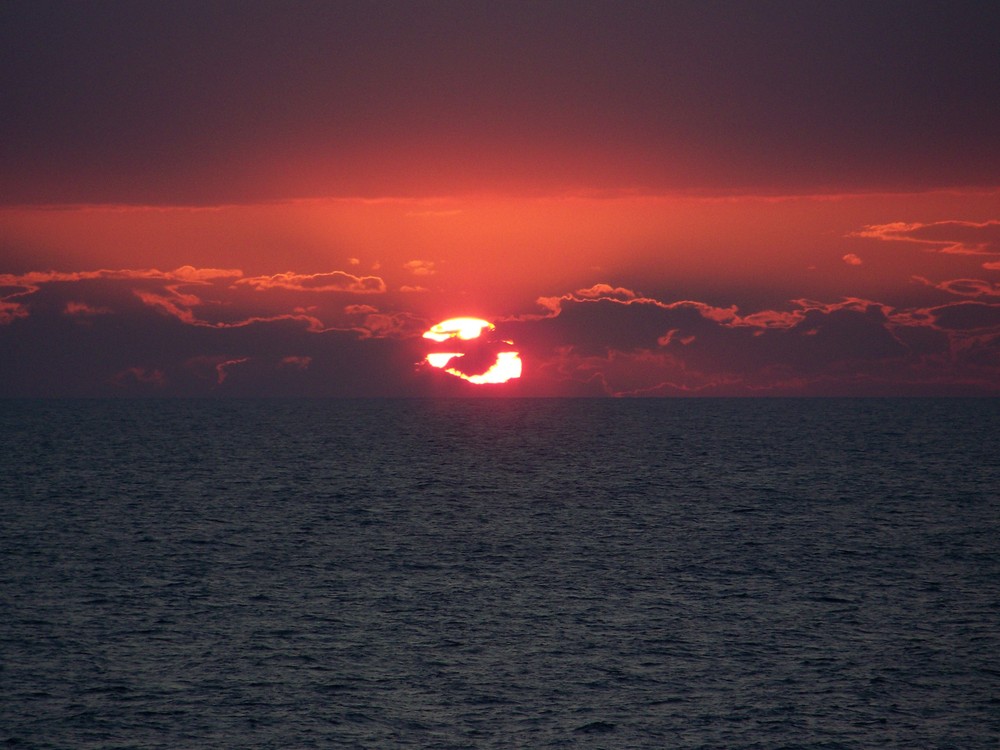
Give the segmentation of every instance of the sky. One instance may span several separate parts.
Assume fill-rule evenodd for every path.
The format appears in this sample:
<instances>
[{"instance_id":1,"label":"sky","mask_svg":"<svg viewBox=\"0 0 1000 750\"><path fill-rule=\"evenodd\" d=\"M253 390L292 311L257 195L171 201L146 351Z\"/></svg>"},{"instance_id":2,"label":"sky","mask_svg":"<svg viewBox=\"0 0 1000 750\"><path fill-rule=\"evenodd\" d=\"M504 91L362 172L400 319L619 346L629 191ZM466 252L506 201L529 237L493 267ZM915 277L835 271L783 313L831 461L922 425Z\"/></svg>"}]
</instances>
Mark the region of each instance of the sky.
<instances>
[{"instance_id":1,"label":"sky","mask_svg":"<svg viewBox=\"0 0 1000 750\"><path fill-rule=\"evenodd\" d=\"M1000 396L1000 11L983 2L502 2L55 2L11 0L0 12L0 396ZM500 351L518 351L522 376L500 384L474 384L427 363L427 354L452 348L422 336L433 324L466 315L494 325L480 340L462 343L463 362L485 368Z\"/></svg>"}]
</instances>

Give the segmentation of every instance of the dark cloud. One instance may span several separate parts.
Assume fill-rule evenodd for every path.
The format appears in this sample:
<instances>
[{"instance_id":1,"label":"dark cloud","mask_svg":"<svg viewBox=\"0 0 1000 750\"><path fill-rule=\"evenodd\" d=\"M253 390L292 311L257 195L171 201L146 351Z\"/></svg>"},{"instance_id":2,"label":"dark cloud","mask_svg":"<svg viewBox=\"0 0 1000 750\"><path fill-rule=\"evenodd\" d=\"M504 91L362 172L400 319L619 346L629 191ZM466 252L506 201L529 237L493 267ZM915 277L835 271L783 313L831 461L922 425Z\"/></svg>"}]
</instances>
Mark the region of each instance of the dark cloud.
<instances>
[{"instance_id":1,"label":"dark cloud","mask_svg":"<svg viewBox=\"0 0 1000 750\"><path fill-rule=\"evenodd\" d=\"M993 346L1000 323L995 306L963 302L926 310L899 310L867 300L846 299L834 304L798 299L783 310L763 310L744 315L735 308L720 308L692 301L666 303L607 285L603 299L598 288L538 301L549 313L509 323L518 339L530 341L538 350L545 349L543 375L599 385L609 395L809 393L924 393L961 391L995 393L1000 387L1000 374L981 353ZM957 354L973 345L980 354L975 367Z\"/></svg>"},{"instance_id":2,"label":"dark cloud","mask_svg":"<svg viewBox=\"0 0 1000 750\"><path fill-rule=\"evenodd\" d=\"M369 295L364 287L348 293L323 281L321 291L304 285L261 294L250 287L237 285L241 272L186 267L172 272L126 269L77 273L47 272L0 277L5 296L0 301L0 346L8 353L0 364L0 383L5 395L87 395L120 394L202 395L220 393L336 393L336 383L351 384L361 393L381 392L384 384L406 387L398 375L385 379L376 375L394 355L373 359L369 353L384 349L373 342L358 350L360 341L402 336L410 329L419 329L423 323L404 313L381 314L373 306L345 304L354 295ZM353 351L353 359L332 366L331 351ZM316 364L335 369L328 382L313 371ZM325 274L340 280L344 274Z\"/></svg>"},{"instance_id":3,"label":"dark cloud","mask_svg":"<svg viewBox=\"0 0 1000 750\"><path fill-rule=\"evenodd\" d=\"M935 283L923 277L914 277L915 281L954 295L968 297L1000 297L1000 283L987 281L979 279L952 279Z\"/></svg>"},{"instance_id":4,"label":"dark cloud","mask_svg":"<svg viewBox=\"0 0 1000 750\"><path fill-rule=\"evenodd\" d=\"M929 311L937 327L947 330L962 331L978 331L991 330L1000 327L1000 304L990 304L968 301L934 308Z\"/></svg>"},{"instance_id":5,"label":"dark cloud","mask_svg":"<svg viewBox=\"0 0 1000 750\"><path fill-rule=\"evenodd\" d=\"M487 367L500 350L518 350L524 363L524 376L503 386L478 387L459 381L443 371L420 365L431 351L451 351L456 342L434 343L421 338L427 323L383 297L379 308L364 302L348 302L351 293L324 292L336 302L301 313L303 298L315 301L316 291L283 289L280 301L233 282L234 275L201 274L195 269L181 274L124 270L85 274L33 274L3 279L11 312L0 327L0 396L155 395L370 395L528 395L989 394L1000 392L1000 305L972 299L929 307L903 309L856 297L829 303L799 298L778 309L746 311L691 300L663 301L626 288L602 284L539 300L538 311L498 321L495 333L481 345L474 342L460 350L469 373ZM358 301L372 299L364 292L356 292Z\"/></svg>"}]
</instances>

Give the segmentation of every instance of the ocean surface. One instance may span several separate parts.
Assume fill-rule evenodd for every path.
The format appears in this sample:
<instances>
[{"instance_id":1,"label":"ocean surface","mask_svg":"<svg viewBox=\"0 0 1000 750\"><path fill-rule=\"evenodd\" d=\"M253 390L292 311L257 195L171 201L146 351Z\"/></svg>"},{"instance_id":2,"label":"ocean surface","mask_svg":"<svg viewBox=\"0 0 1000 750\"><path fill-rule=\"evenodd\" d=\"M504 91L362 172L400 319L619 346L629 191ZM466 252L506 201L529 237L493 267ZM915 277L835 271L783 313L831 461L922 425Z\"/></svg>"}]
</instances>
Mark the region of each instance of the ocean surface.
<instances>
[{"instance_id":1,"label":"ocean surface","mask_svg":"<svg viewBox=\"0 0 1000 750\"><path fill-rule=\"evenodd\" d=\"M949 400L567 400L469 400L0 401L0 746L23 748L913 748L996 749L1000 743L1000 400Z\"/></svg>"}]
</instances>

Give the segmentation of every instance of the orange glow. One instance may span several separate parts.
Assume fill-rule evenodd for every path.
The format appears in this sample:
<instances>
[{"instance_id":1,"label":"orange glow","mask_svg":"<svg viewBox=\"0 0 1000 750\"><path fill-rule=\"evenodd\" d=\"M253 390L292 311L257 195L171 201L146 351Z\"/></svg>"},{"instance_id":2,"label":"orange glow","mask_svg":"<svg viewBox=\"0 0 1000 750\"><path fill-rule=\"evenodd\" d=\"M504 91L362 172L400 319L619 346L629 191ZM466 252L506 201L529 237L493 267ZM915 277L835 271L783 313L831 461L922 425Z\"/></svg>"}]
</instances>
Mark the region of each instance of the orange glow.
<instances>
[{"instance_id":1,"label":"orange glow","mask_svg":"<svg viewBox=\"0 0 1000 750\"><path fill-rule=\"evenodd\" d=\"M455 366L447 366L455 360L465 357L466 352L431 352L425 356L426 363L436 368L442 369L449 374L477 385L486 384L501 384L520 377L522 372L522 362L517 351L504 350L496 351L494 362L483 372L466 371ZM451 340L468 341L475 341L480 339L484 330L492 332L496 328L488 322L481 319L468 317L460 317L446 320L431 327L422 337L438 342ZM512 341L495 341L485 340L475 349L480 353L484 350L496 349L497 345L512 346Z\"/></svg>"},{"instance_id":2,"label":"orange glow","mask_svg":"<svg viewBox=\"0 0 1000 750\"><path fill-rule=\"evenodd\" d=\"M381 309L394 306L441 321L454 306L473 300L485 310L533 311L535 299L604 282L690 298L761 290L782 300L800 297L835 299L853 294L876 295L909 283L911 276L939 279L972 277L975 268L962 268L970 258L940 253L907 254L908 266L901 272L899 255L877 237L860 234L865 228L900 221L927 224L949 217L979 224L997 218L999 192L954 191L917 194L872 194L772 197L629 196L460 196L419 199L327 199L206 207L77 206L0 208L0 234L6 252L4 272L141 268L167 270L185 266L240 270L243 275L271 283L243 282L242 290L259 290L277 302L311 289L317 302L335 297L317 292L321 274L343 295L361 290L385 299L365 302ZM282 256L278 266L274 254L275 238L281 238ZM864 263L852 266L841 259L851 252Z\"/></svg>"}]
</instances>

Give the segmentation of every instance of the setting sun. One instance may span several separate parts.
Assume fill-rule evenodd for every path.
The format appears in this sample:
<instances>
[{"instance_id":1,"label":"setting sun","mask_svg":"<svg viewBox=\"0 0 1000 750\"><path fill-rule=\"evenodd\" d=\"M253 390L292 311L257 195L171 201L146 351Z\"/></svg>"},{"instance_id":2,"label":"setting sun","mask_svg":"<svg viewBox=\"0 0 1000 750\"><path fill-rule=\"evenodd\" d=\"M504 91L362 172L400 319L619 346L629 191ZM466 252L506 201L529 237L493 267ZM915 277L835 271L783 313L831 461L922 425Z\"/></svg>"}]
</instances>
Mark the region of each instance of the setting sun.
<instances>
[{"instance_id":1,"label":"setting sun","mask_svg":"<svg viewBox=\"0 0 1000 750\"><path fill-rule=\"evenodd\" d=\"M494 330L494 326L486 321L480 319L468 317L460 317L446 320L433 326L423 334L423 337L440 342L453 338L457 338L461 340L471 340L479 337L484 329Z\"/></svg>"},{"instance_id":2,"label":"setting sun","mask_svg":"<svg viewBox=\"0 0 1000 750\"><path fill-rule=\"evenodd\" d=\"M492 332L496 327L485 320L469 317L459 317L443 321L432 326L422 337L439 343L461 341L472 343L463 347L467 351L437 351L428 353L424 361L431 366L476 385L489 384L501 384L520 377L522 372L522 362L517 351L510 350L511 341L493 339L482 335L484 331Z\"/></svg>"},{"instance_id":3,"label":"setting sun","mask_svg":"<svg viewBox=\"0 0 1000 750\"><path fill-rule=\"evenodd\" d=\"M524 3L379 3L377 14L362 0L293 4L262 0L232 14L200 2L177 14L168 3L4 2L0 49L17 51L0 69L5 82L0 158L0 397L306 397L310 398L1000 396L1000 110L982 93L1000 89L1000 29L992 3L642 3ZM941 41L953 54L927 54L930 39Z\"/></svg>"}]
</instances>

